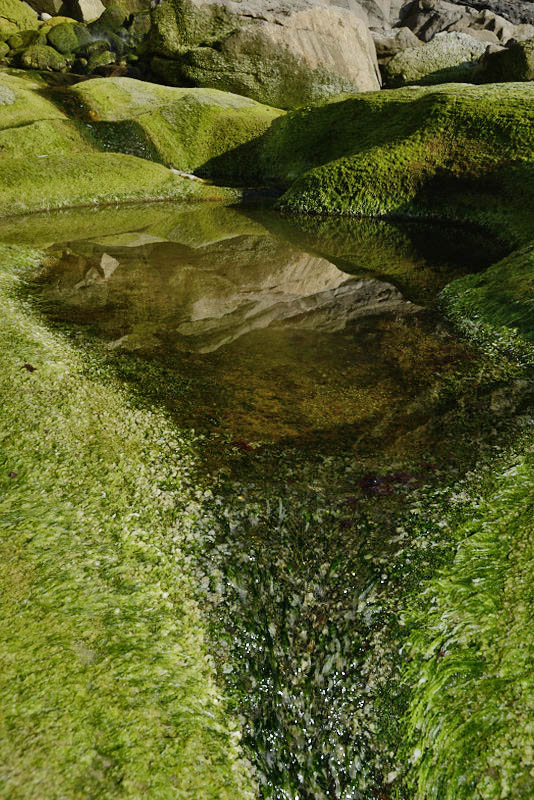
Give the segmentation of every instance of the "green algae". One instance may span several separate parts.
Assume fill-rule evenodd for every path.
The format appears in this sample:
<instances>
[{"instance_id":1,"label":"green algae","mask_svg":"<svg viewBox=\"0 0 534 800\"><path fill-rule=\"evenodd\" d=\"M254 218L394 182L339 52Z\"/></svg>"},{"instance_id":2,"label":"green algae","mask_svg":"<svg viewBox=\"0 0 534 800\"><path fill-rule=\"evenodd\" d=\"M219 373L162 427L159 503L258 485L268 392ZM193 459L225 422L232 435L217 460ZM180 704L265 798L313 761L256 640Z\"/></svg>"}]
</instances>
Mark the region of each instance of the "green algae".
<instances>
[{"instance_id":1,"label":"green algae","mask_svg":"<svg viewBox=\"0 0 534 800\"><path fill-rule=\"evenodd\" d=\"M128 155L91 153L77 156L48 156L40 161L40 169L36 172L33 162L19 158L0 162L0 182L4 186L0 202L0 214L5 216L52 208L95 205L104 203L133 202L141 200L198 199L214 200L235 197L239 195L213 187L207 187L172 174L162 166Z\"/></svg>"},{"instance_id":2,"label":"green algae","mask_svg":"<svg viewBox=\"0 0 534 800\"><path fill-rule=\"evenodd\" d=\"M40 319L15 297L19 276L39 262L40 253L28 249L2 246L2 457L1 546L5 568L2 578L2 763L1 790L12 799L30 795L112 797L252 797L237 746L237 731L226 714L206 649L202 625L182 558L180 529L175 527L176 510L194 497L192 440L178 435L158 411L137 411L121 388L87 353L83 359L64 338L47 330Z\"/></svg>"}]
</instances>

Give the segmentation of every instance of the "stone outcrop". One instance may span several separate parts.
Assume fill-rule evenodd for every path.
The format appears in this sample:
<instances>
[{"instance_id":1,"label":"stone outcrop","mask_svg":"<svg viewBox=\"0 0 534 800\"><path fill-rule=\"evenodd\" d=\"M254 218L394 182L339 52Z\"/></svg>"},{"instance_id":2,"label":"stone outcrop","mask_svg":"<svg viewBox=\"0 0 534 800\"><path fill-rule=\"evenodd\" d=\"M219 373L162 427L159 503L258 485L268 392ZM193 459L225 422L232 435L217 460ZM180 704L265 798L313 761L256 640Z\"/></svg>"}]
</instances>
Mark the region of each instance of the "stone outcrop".
<instances>
[{"instance_id":1,"label":"stone outcrop","mask_svg":"<svg viewBox=\"0 0 534 800\"><path fill-rule=\"evenodd\" d=\"M436 34L444 32L453 32L466 33L483 42L490 44L505 44L511 39L522 40L534 37L534 29L531 25L515 24L505 18L485 9L476 9L445 0L416 0L403 20L403 24L411 29L419 39L427 42L431 41Z\"/></svg>"},{"instance_id":2,"label":"stone outcrop","mask_svg":"<svg viewBox=\"0 0 534 800\"><path fill-rule=\"evenodd\" d=\"M281 0L270 5L258 0L204 2L200 0L165 0L153 12L153 23L148 48L153 54L152 67L154 74L162 81L171 85L190 84L222 89L244 95L273 106L290 108L320 101L335 95L378 89L380 84L374 45L368 28L366 12L354 2L349 9L325 5L315 0L297 0L286 4Z\"/></svg>"},{"instance_id":3,"label":"stone outcrop","mask_svg":"<svg viewBox=\"0 0 534 800\"><path fill-rule=\"evenodd\" d=\"M507 48L497 52L486 52L476 67L475 76L477 81L487 83L497 83L511 81L534 81L534 39L526 41L514 43Z\"/></svg>"},{"instance_id":4,"label":"stone outcrop","mask_svg":"<svg viewBox=\"0 0 534 800\"><path fill-rule=\"evenodd\" d=\"M385 84L389 87L396 87L409 84L434 84L454 82L471 81L473 71L478 60L486 50L486 45L469 35L462 33L439 33L431 41L423 46L405 50L394 56L383 68Z\"/></svg>"}]
</instances>

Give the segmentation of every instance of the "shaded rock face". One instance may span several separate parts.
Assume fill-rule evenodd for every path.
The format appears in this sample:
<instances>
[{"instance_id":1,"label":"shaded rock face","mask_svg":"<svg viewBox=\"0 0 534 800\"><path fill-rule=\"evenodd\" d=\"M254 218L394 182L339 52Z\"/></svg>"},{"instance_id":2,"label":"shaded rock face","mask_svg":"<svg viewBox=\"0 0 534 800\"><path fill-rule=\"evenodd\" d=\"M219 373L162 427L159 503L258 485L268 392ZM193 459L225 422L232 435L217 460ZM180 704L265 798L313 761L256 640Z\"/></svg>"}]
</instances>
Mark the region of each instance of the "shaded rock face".
<instances>
[{"instance_id":1,"label":"shaded rock face","mask_svg":"<svg viewBox=\"0 0 534 800\"><path fill-rule=\"evenodd\" d=\"M441 33L436 35L432 41L420 47L404 50L393 57L383 68L385 83L388 87L396 87L412 83L433 84L462 81L470 81L477 61L486 50L485 44L470 36L462 33Z\"/></svg>"},{"instance_id":2,"label":"shaded rock face","mask_svg":"<svg viewBox=\"0 0 534 800\"><path fill-rule=\"evenodd\" d=\"M534 39L527 41L515 43L507 48L497 52L486 52L476 67L475 77L477 81L485 83L497 83L511 81L534 81Z\"/></svg>"},{"instance_id":3,"label":"shaded rock face","mask_svg":"<svg viewBox=\"0 0 534 800\"><path fill-rule=\"evenodd\" d=\"M534 25L534 2L526 0L452 0L458 4L481 10L489 10L501 16L515 24L529 24Z\"/></svg>"},{"instance_id":4,"label":"shaded rock face","mask_svg":"<svg viewBox=\"0 0 534 800\"><path fill-rule=\"evenodd\" d=\"M153 54L152 68L158 78L171 85L190 84L221 89L244 95L273 106L284 108L296 107L345 93L379 89L380 82L374 45L368 27L364 10L355 2L347 9L322 4L313 0L299 0L289 3L277 2L270 5L260 0L247 0L241 4L225 0L209 3L198 0L166 0L154 10L149 49Z\"/></svg>"}]
</instances>

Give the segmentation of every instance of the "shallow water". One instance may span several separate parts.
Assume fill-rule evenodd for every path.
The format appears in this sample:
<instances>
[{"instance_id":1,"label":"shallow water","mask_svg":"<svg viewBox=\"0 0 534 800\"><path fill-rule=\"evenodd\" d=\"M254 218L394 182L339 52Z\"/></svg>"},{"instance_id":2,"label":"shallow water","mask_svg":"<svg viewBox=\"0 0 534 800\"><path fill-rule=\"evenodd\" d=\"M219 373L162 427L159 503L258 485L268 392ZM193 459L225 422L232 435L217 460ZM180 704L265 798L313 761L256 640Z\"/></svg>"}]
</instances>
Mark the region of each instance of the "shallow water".
<instances>
[{"instance_id":1,"label":"shallow water","mask_svg":"<svg viewBox=\"0 0 534 800\"><path fill-rule=\"evenodd\" d=\"M469 354L445 332L436 315L424 311L443 285L462 271L478 252L478 269L494 255L483 251L475 236L446 237L433 226L404 226L366 221L310 224L293 223L271 212L243 211L214 205L182 209L155 208L128 212L112 221L113 212L85 213L86 221L73 221L77 238L48 242L54 223L43 218L47 265L40 276L41 296L56 319L87 326L106 343L108 350L157 361L182 381L180 394L167 400L181 425L223 434L240 442L320 443L322 448L353 447L361 455L377 448L405 455L407 449L435 446L423 431L435 405L428 395ZM69 214L55 217L68 238Z\"/></svg>"},{"instance_id":2,"label":"shallow water","mask_svg":"<svg viewBox=\"0 0 534 800\"><path fill-rule=\"evenodd\" d=\"M390 797L391 776L402 772L390 747L402 708L402 691L397 687L403 560L416 539L422 564L434 546L402 523L402 515L421 486L442 486L461 477L498 423L500 410L510 417L516 406L503 401L500 377L447 329L433 304L441 288L456 276L485 266L498 258L498 248L474 234L431 226L343 220L288 220L270 211L205 205L199 207L157 206L63 213L13 221L0 238L37 245L48 252L30 292L50 319L90 339L118 374L150 402L164 403L179 424L202 432L200 485L207 491L198 507L183 512L200 598L212 633L213 654L244 735L244 746L263 796L284 800L361 800Z\"/></svg>"}]
</instances>

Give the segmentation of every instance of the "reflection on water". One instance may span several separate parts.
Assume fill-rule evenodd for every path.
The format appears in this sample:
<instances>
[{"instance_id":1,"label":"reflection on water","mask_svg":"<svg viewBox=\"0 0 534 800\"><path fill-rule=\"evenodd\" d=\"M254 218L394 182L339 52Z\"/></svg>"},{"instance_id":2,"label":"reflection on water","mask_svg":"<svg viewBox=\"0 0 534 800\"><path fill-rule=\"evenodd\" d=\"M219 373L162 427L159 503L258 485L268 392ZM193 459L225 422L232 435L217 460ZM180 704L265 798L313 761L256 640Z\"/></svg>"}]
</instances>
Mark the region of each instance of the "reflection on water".
<instances>
[{"instance_id":1,"label":"reflection on water","mask_svg":"<svg viewBox=\"0 0 534 800\"><path fill-rule=\"evenodd\" d=\"M186 508L180 528L190 537L202 606L211 625L214 655L226 684L263 797L278 800L364 800L393 798L391 783L402 770L378 722L377 706L391 708L388 732L397 726L400 637L398 615L403 584L402 564L412 540L411 526L400 527L395 515L403 499L422 482L448 480L452 458L472 459L484 425L497 426L493 376L449 333L428 306L444 284L461 272L483 267L499 255L473 235L444 232L428 226L401 226L381 222L334 220L287 220L276 215L205 205L198 208L154 206L61 214L13 220L0 239L36 244L48 252L34 288L42 308L55 320L75 324L97 337L108 360L126 377L129 363L161 373L156 396L137 368L131 372L151 399L166 404L179 423L208 431L204 442L213 494L203 498L201 510ZM434 543L422 540L417 558L424 563Z\"/></svg>"},{"instance_id":2,"label":"reflection on water","mask_svg":"<svg viewBox=\"0 0 534 800\"><path fill-rule=\"evenodd\" d=\"M171 407L182 424L206 430L219 430L241 441L320 440L328 447L341 438L364 452L366 448L405 448L408 433L413 444L424 443L421 431L433 407L430 397L436 380L462 357L461 349L423 312L420 299L434 296L445 282L460 272L458 257L473 250L473 241L463 236L461 247L445 248L440 240L435 257L428 258L429 240L438 235L434 228L404 230L387 222L338 221L339 235L323 221L318 221L316 238L303 221L291 222L271 212L245 212L217 205L195 208L147 210L148 219L140 211L102 212L95 226L90 212L85 212L86 222L74 221L75 239L69 238L69 217L55 217L66 241L49 242L54 228L48 217L31 230L31 237L42 238L50 253L40 278L42 298L48 300L55 316L73 323L89 324L110 350L156 359L182 378L187 389ZM413 241L419 236L426 254Z\"/></svg>"}]
</instances>

